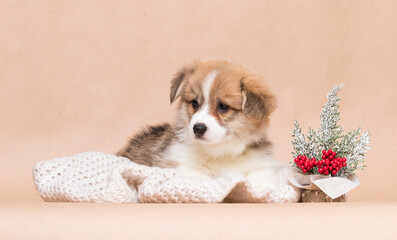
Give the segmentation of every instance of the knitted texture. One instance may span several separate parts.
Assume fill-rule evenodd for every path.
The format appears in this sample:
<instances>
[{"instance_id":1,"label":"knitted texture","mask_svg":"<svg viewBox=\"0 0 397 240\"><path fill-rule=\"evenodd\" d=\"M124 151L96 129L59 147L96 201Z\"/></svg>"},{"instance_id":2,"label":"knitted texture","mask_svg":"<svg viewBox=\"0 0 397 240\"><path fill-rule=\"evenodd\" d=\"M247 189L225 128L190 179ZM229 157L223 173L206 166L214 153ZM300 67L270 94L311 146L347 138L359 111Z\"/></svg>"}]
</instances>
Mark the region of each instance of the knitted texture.
<instances>
[{"instance_id":1,"label":"knitted texture","mask_svg":"<svg viewBox=\"0 0 397 240\"><path fill-rule=\"evenodd\" d=\"M288 179L292 169L286 168L281 171L273 186L261 192L255 192L243 175L236 173L231 173L215 179L198 178L177 176L173 169L162 169L155 167L150 167L137 164L126 158L97 152L87 152L69 157L64 157L38 163L34 166L33 175L37 190L41 197L46 201L95 202L134 203L208 203L231 202L297 202L300 197L300 190L289 184Z\"/></svg>"}]
</instances>

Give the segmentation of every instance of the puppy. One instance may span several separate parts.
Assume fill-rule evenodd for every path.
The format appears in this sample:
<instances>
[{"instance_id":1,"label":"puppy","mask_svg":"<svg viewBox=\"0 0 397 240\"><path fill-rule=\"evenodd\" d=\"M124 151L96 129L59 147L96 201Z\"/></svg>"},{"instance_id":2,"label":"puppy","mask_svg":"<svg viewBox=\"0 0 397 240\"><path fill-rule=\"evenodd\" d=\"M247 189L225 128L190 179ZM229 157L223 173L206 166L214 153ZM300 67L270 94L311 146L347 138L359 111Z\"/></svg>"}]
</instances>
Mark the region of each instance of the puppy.
<instances>
[{"instance_id":1,"label":"puppy","mask_svg":"<svg viewBox=\"0 0 397 240\"><path fill-rule=\"evenodd\" d=\"M271 144L267 137L266 133L269 123L269 115L276 109L276 98L262 78L239 65L224 61L198 61L182 68L171 81L170 102L174 103L178 98L178 113L174 122L149 127L133 137L124 148L119 151L117 155L129 158L136 163L163 168L175 168L178 175L203 178L214 178L230 172L238 172L244 175L255 190L260 191L272 186L274 178L282 165L271 157Z\"/></svg>"}]
</instances>

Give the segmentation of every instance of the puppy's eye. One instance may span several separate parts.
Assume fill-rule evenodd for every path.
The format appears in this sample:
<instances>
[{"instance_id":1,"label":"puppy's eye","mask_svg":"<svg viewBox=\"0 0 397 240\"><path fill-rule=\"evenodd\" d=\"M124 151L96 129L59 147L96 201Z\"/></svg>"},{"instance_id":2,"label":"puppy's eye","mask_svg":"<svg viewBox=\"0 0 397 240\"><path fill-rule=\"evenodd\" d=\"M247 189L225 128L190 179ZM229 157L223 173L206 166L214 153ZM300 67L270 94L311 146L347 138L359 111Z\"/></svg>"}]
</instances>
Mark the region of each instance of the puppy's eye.
<instances>
[{"instance_id":1,"label":"puppy's eye","mask_svg":"<svg viewBox=\"0 0 397 240\"><path fill-rule=\"evenodd\" d=\"M228 105L221 103L219 103L218 106L218 112L223 113L225 113L230 109Z\"/></svg>"},{"instance_id":2,"label":"puppy's eye","mask_svg":"<svg viewBox=\"0 0 397 240\"><path fill-rule=\"evenodd\" d=\"M199 108L199 104L196 100L192 100L191 103L193 108L196 110Z\"/></svg>"}]
</instances>

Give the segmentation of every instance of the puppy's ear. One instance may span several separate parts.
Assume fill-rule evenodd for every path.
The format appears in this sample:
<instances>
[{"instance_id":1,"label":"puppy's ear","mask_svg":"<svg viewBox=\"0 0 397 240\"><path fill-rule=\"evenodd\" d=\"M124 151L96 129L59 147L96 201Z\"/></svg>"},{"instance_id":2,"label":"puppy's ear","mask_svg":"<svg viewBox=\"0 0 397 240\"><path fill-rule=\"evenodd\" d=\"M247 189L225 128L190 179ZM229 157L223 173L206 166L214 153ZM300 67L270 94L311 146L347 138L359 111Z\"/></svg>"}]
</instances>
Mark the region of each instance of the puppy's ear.
<instances>
[{"instance_id":1,"label":"puppy's ear","mask_svg":"<svg viewBox=\"0 0 397 240\"><path fill-rule=\"evenodd\" d=\"M242 105L243 112L252 123L257 124L268 119L268 116L276 109L277 105L277 100L275 96L265 84L263 79L258 76L249 76L251 77L242 78L240 83L243 96L243 107Z\"/></svg>"},{"instance_id":2,"label":"puppy's ear","mask_svg":"<svg viewBox=\"0 0 397 240\"><path fill-rule=\"evenodd\" d=\"M181 94L184 88L187 79L190 75L194 73L195 69L198 64L198 62L193 62L195 63L186 66L179 70L175 75L171 82L170 95L170 103L172 104Z\"/></svg>"}]
</instances>

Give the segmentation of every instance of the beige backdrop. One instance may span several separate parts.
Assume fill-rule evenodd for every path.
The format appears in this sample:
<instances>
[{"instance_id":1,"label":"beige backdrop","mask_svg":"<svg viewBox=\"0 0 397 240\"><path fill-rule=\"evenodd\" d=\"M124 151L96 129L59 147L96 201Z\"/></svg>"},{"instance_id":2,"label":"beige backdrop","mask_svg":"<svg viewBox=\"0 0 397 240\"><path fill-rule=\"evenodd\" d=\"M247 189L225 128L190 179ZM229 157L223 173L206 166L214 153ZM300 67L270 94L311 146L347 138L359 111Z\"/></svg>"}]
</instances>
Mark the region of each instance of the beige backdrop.
<instances>
[{"instance_id":1,"label":"beige backdrop","mask_svg":"<svg viewBox=\"0 0 397 240\"><path fill-rule=\"evenodd\" d=\"M327 93L335 84L348 83L341 93L342 123L346 129L352 129L359 125L372 133L371 149L366 160L369 168L358 173L362 185L351 193L351 201L397 201L396 155L397 85L397 1L210 1L90 1L2 1L0 7L0 201L21 200L40 201L32 181L31 170L34 162L92 150L113 153L123 145L129 136L144 125L173 119L168 97L169 81L177 68L195 59L228 59L242 64L263 75L279 98L279 108L273 115L270 134L275 144L275 156L284 163L291 160L291 133L293 120L298 120L306 131L308 126L318 127L319 114Z\"/></svg>"}]
</instances>

